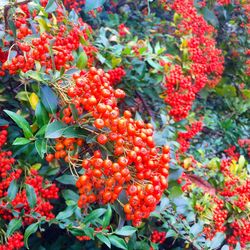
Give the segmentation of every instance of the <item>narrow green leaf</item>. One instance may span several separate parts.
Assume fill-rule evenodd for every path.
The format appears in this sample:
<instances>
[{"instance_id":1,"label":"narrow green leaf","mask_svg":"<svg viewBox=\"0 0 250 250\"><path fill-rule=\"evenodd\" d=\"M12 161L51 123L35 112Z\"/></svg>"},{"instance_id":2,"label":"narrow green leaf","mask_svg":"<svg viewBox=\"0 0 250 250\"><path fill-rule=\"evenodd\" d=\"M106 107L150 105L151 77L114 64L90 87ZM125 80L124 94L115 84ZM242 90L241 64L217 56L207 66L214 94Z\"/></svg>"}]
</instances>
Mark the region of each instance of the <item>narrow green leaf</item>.
<instances>
[{"instance_id":1,"label":"narrow green leaf","mask_svg":"<svg viewBox=\"0 0 250 250\"><path fill-rule=\"evenodd\" d=\"M63 220L70 217L74 212L76 208L75 206L70 206L66 208L66 210L59 212L57 216L56 217L57 220Z\"/></svg>"},{"instance_id":2,"label":"narrow green leaf","mask_svg":"<svg viewBox=\"0 0 250 250\"><path fill-rule=\"evenodd\" d=\"M17 182L16 180L12 180L12 182L10 184L7 192L8 196L9 199L12 200L15 198L18 191L18 187Z\"/></svg>"},{"instance_id":3,"label":"narrow green leaf","mask_svg":"<svg viewBox=\"0 0 250 250\"><path fill-rule=\"evenodd\" d=\"M36 150L41 158L43 159L44 155L45 154L47 150L46 149L46 139L37 139L35 142L35 146Z\"/></svg>"},{"instance_id":4,"label":"narrow green leaf","mask_svg":"<svg viewBox=\"0 0 250 250\"><path fill-rule=\"evenodd\" d=\"M8 114L11 118L18 126L19 127L23 130L25 137L28 139L33 136L33 134L29 124L22 116L17 114L13 112L8 110L4 110L4 112Z\"/></svg>"},{"instance_id":5,"label":"narrow green leaf","mask_svg":"<svg viewBox=\"0 0 250 250\"><path fill-rule=\"evenodd\" d=\"M38 122L39 127L41 127L46 124L48 123L49 119L48 113L47 112L43 104L39 101L36 107L35 113L37 124Z\"/></svg>"},{"instance_id":6,"label":"narrow green leaf","mask_svg":"<svg viewBox=\"0 0 250 250\"><path fill-rule=\"evenodd\" d=\"M28 238L29 240L30 235L36 232L38 228L38 222L37 222L35 223L34 223L28 226L25 231L24 236L24 240L26 248L29 249L28 242Z\"/></svg>"},{"instance_id":7,"label":"narrow green leaf","mask_svg":"<svg viewBox=\"0 0 250 250\"><path fill-rule=\"evenodd\" d=\"M103 219L102 228L103 228L105 229L110 223L111 218L112 214L112 210L110 205L108 205L107 211L105 213Z\"/></svg>"},{"instance_id":8,"label":"narrow green leaf","mask_svg":"<svg viewBox=\"0 0 250 250\"><path fill-rule=\"evenodd\" d=\"M51 13L55 11L57 9L57 5L55 1L56 0L49 0L45 8L45 10L47 13Z\"/></svg>"},{"instance_id":9,"label":"narrow green leaf","mask_svg":"<svg viewBox=\"0 0 250 250\"><path fill-rule=\"evenodd\" d=\"M76 64L77 68L79 68L81 70L85 68L87 64L88 58L85 52L83 51L82 51L79 56Z\"/></svg>"},{"instance_id":10,"label":"narrow green leaf","mask_svg":"<svg viewBox=\"0 0 250 250\"><path fill-rule=\"evenodd\" d=\"M102 208L98 208L100 209L93 210L89 215L84 218L83 222L86 224L92 221L93 220L97 219L98 218L103 215L106 211L106 209Z\"/></svg>"},{"instance_id":11,"label":"narrow green leaf","mask_svg":"<svg viewBox=\"0 0 250 250\"><path fill-rule=\"evenodd\" d=\"M119 236L112 235L108 237L110 238L109 239L111 243L111 244L120 249L128 250L127 249L127 245L125 241L124 240L124 239L117 237Z\"/></svg>"},{"instance_id":12,"label":"narrow green leaf","mask_svg":"<svg viewBox=\"0 0 250 250\"><path fill-rule=\"evenodd\" d=\"M13 143L13 145L23 145L27 144L31 142L30 140L25 138L19 137L20 138L16 138Z\"/></svg>"},{"instance_id":13,"label":"narrow green leaf","mask_svg":"<svg viewBox=\"0 0 250 250\"><path fill-rule=\"evenodd\" d=\"M131 226L126 226L122 227L122 228L115 231L115 234L123 236L129 236L136 232L136 228L135 228Z\"/></svg>"},{"instance_id":14,"label":"narrow green leaf","mask_svg":"<svg viewBox=\"0 0 250 250\"><path fill-rule=\"evenodd\" d=\"M96 234L96 237L102 242L110 249L111 249L111 244L109 239L105 236L100 233Z\"/></svg>"},{"instance_id":15,"label":"narrow green leaf","mask_svg":"<svg viewBox=\"0 0 250 250\"><path fill-rule=\"evenodd\" d=\"M75 178L71 175L70 175L65 174L55 179L57 180L57 181L66 185L75 185L76 183L76 182Z\"/></svg>"},{"instance_id":16,"label":"narrow green leaf","mask_svg":"<svg viewBox=\"0 0 250 250\"><path fill-rule=\"evenodd\" d=\"M41 87L40 91L40 95L42 102L44 106L47 111L48 112L52 114L56 113L58 103L58 99L56 95L51 89L51 88L45 85Z\"/></svg>"},{"instance_id":17,"label":"narrow green leaf","mask_svg":"<svg viewBox=\"0 0 250 250\"><path fill-rule=\"evenodd\" d=\"M20 219L12 219L9 223L7 229L6 236L8 237L10 236L22 226L22 220Z\"/></svg>"},{"instance_id":18,"label":"narrow green leaf","mask_svg":"<svg viewBox=\"0 0 250 250\"><path fill-rule=\"evenodd\" d=\"M25 184L26 194L28 202L30 207L33 208L35 207L37 201L37 197L34 189L33 186L29 185L30 184Z\"/></svg>"},{"instance_id":19,"label":"narrow green leaf","mask_svg":"<svg viewBox=\"0 0 250 250\"><path fill-rule=\"evenodd\" d=\"M63 133L67 127L65 124L59 121L55 121L51 123L47 126L47 127L45 135L45 138L58 138L62 136L63 134Z\"/></svg>"}]
</instances>

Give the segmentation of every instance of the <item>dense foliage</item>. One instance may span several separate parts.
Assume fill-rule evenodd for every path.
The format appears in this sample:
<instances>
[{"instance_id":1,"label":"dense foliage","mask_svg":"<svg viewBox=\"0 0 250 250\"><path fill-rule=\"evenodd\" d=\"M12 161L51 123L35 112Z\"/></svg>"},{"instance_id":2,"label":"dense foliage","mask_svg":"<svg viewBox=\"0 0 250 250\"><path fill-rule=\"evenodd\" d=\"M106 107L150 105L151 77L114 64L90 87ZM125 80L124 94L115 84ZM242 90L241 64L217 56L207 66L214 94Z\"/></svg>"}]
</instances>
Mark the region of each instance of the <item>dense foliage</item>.
<instances>
[{"instance_id":1,"label":"dense foliage","mask_svg":"<svg viewBox=\"0 0 250 250\"><path fill-rule=\"evenodd\" d=\"M249 47L250 23L250 3L246 0L237 1L225 0L150 0L119 1L105 0L87 1L55 0L3 0L0 4L0 250L19 249L206 249L250 249L250 166L248 162L250 155L250 53Z\"/></svg>"}]
</instances>

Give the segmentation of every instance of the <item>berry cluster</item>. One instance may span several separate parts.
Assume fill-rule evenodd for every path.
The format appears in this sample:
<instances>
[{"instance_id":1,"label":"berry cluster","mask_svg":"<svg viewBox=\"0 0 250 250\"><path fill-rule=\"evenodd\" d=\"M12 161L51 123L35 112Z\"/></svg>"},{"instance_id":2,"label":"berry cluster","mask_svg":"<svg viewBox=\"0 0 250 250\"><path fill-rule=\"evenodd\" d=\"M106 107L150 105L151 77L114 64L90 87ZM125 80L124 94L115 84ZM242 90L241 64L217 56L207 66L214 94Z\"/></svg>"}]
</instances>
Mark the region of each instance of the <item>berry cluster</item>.
<instances>
[{"instance_id":1,"label":"berry cluster","mask_svg":"<svg viewBox=\"0 0 250 250\"><path fill-rule=\"evenodd\" d=\"M240 154L234 151L236 151L236 146L231 146L223 151L231 158L237 161L238 161L238 160L240 156Z\"/></svg>"},{"instance_id":2,"label":"berry cluster","mask_svg":"<svg viewBox=\"0 0 250 250\"><path fill-rule=\"evenodd\" d=\"M151 242L158 244L160 244L164 242L166 238L166 232L160 232L156 230L155 229L152 233L150 238Z\"/></svg>"},{"instance_id":3,"label":"berry cluster","mask_svg":"<svg viewBox=\"0 0 250 250\"><path fill-rule=\"evenodd\" d=\"M4 244L0 244L0 250L16 250L21 249L24 245L23 239L23 235L21 233L17 232L15 233L9 237L7 242Z\"/></svg>"},{"instance_id":4,"label":"berry cluster","mask_svg":"<svg viewBox=\"0 0 250 250\"><path fill-rule=\"evenodd\" d=\"M119 25L118 28L119 35L122 37L125 37L128 33L129 35L129 28L124 25L126 24L123 23Z\"/></svg>"},{"instance_id":5,"label":"berry cluster","mask_svg":"<svg viewBox=\"0 0 250 250\"><path fill-rule=\"evenodd\" d=\"M114 69L108 71L108 73L110 77L110 79L109 80L112 85L115 85L121 82L122 79L126 74L125 70L121 67L118 67Z\"/></svg>"},{"instance_id":6,"label":"berry cluster","mask_svg":"<svg viewBox=\"0 0 250 250\"><path fill-rule=\"evenodd\" d=\"M55 184L51 184L49 181L45 180L40 176L36 170L31 170L28 176L22 178L22 169L14 169L13 165L15 161L12 157L12 152L8 151L3 151L0 146L0 198L2 198L0 204L0 214L3 219L8 221L14 218L12 214L12 209L13 209L22 216L23 222L26 226L34 222L34 219L30 215L31 211L37 212L41 216L45 216L49 220L55 217L52 212L53 207L48 200L58 198L58 189ZM34 208L31 208L28 202L26 190L20 190L12 201L5 199L8 194L7 192L10 185L13 180L15 180L18 182L23 182L23 184L29 185L33 187L37 198L37 201ZM0 142L5 143L7 136L7 132L4 128L0 133L2 138L4 134L4 139Z\"/></svg>"},{"instance_id":7,"label":"berry cluster","mask_svg":"<svg viewBox=\"0 0 250 250\"><path fill-rule=\"evenodd\" d=\"M22 11L16 16L15 23L17 30L17 38L16 43L12 50L12 54L15 50L17 54L10 60L4 62L2 66L2 70L9 70L9 74L17 74L19 71L26 72L30 70L38 69L39 65L45 68L46 73L53 69L59 70L63 68L68 69L72 64L74 59L73 52L81 47L85 51L88 56L88 62L91 66L93 59L93 54L98 50L92 46L84 46L81 44L81 40L86 40L88 36L87 34L92 32L91 28L80 19L77 25L69 21L66 23L64 22L65 10L59 5L56 11L56 18L59 25L47 33L42 31L36 17L39 17L34 10L33 17L33 24L32 29L35 28L40 37L29 39L30 35L32 34L31 25L29 22L29 17L32 16L29 12L27 5L21 5ZM50 20L52 23L55 16L51 16ZM42 2L46 7L47 0Z\"/></svg>"},{"instance_id":8,"label":"berry cluster","mask_svg":"<svg viewBox=\"0 0 250 250\"><path fill-rule=\"evenodd\" d=\"M203 125L202 121L198 121L194 122L190 125L186 126L186 132L178 132L177 142L178 141L180 145L180 147L179 151L182 153L186 152L189 149L190 145L190 140L196 136L202 129Z\"/></svg>"},{"instance_id":9,"label":"berry cluster","mask_svg":"<svg viewBox=\"0 0 250 250\"><path fill-rule=\"evenodd\" d=\"M79 138L78 139L72 138L57 138L56 141L55 147L54 147L56 151L54 154L47 154L46 159L49 162L53 161L53 159L58 159L56 160L63 159L64 159L65 162L68 162L73 159L77 159L78 157L78 153L77 155L78 148L83 146L84 140Z\"/></svg>"},{"instance_id":10,"label":"berry cluster","mask_svg":"<svg viewBox=\"0 0 250 250\"><path fill-rule=\"evenodd\" d=\"M80 177L77 182L77 186L81 195L78 203L80 207L85 207L91 203L98 202L103 204L116 201L123 189L126 193L128 198L128 203L124 205L124 209L127 219L133 221L134 225L139 225L142 219L147 217L155 208L160 199L163 192L167 187L167 183L169 156L169 148L165 147L162 149L156 148L153 139L153 126L142 121L135 121L129 111L125 111L121 117L117 104L117 99L125 97L125 93L120 89L113 89L109 73L105 73L102 69L98 69L91 67L88 72L81 73L73 75L71 84L66 91L70 103L74 104L77 110L81 110L83 117L89 117L89 119L79 117L75 122L69 109L64 110L64 115L67 115L69 123L73 123L77 122L82 128L86 128L96 134L97 145L103 145L104 147L113 148L113 157L103 157L100 151L96 150L91 158L86 158L81 160L82 156L80 154L76 164L80 163L86 173ZM61 140L56 142L57 158L65 158L65 149L69 150L72 145L68 145L68 149Z\"/></svg>"},{"instance_id":11,"label":"berry cluster","mask_svg":"<svg viewBox=\"0 0 250 250\"><path fill-rule=\"evenodd\" d=\"M248 153L249 158L250 156L250 139L239 139L238 142L239 146L243 148L243 147L246 148L246 149Z\"/></svg>"},{"instance_id":12,"label":"berry cluster","mask_svg":"<svg viewBox=\"0 0 250 250\"><path fill-rule=\"evenodd\" d=\"M192 104L195 99L196 94L206 85L213 87L219 82L223 69L223 63L224 61L220 50L216 49L213 35L215 32L214 28L207 23L202 16L198 14L192 0L185 1L179 0L175 0L171 6L178 18L174 18L177 26L176 35L180 37L180 51L182 54L182 66L174 63L170 66L165 79L166 95L165 102L169 104L171 108L169 113L177 122L187 117L189 112L192 108ZM165 6L171 4L165 2Z\"/></svg>"}]
</instances>

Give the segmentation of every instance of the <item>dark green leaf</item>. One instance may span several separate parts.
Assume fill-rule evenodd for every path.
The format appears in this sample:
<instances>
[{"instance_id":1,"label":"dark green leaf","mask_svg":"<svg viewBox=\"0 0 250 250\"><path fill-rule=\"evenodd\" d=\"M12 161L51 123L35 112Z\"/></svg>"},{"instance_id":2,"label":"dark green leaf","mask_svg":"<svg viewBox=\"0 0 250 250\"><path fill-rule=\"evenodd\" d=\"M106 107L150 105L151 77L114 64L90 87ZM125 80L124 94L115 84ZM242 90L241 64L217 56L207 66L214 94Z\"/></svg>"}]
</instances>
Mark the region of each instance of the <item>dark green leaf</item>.
<instances>
[{"instance_id":1,"label":"dark green leaf","mask_svg":"<svg viewBox=\"0 0 250 250\"><path fill-rule=\"evenodd\" d=\"M56 113L58 101L58 99L56 95L51 89L51 88L45 85L41 87L40 94L41 99L44 106L47 111L48 112L52 114Z\"/></svg>"},{"instance_id":2,"label":"dark green leaf","mask_svg":"<svg viewBox=\"0 0 250 250\"><path fill-rule=\"evenodd\" d=\"M7 193L8 193L8 197L11 201L12 200L15 198L18 191L18 187L17 182L16 180L12 180L12 181L9 186Z\"/></svg>"},{"instance_id":3,"label":"dark green leaf","mask_svg":"<svg viewBox=\"0 0 250 250\"><path fill-rule=\"evenodd\" d=\"M79 195L73 191L69 189L65 190L63 190L62 193L63 198L66 200L72 200L76 202L78 201L79 197Z\"/></svg>"},{"instance_id":4,"label":"dark green leaf","mask_svg":"<svg viewBox=\"0 0 250 250\"><path fill-rule=\"evenodd\" d=\"M4 110L11 118L23 131L26 138L28 139L33 136L33 134L30 127L29 123L20 115L17 114L13 112L8 110Z\"/></svg>"},{"instance_id":5,"label":"dark green leaf","mask_svg":"<svg viewBox=\"0 0 250 250\"><path fill-rule=\"evenodd\" d=\"M110 238L109 239L111 243L111 244L120 249L125 249L125 250L127 249L127 245L125 241L124 240L124 239L117 237L119 236L112 235L108 237Z\"/></svg>"},{"instance_id":6,"label":"dark green leaf","mask_svg":"<svg viewBox=\"0 0 250 250\"><path fill-rule=\"evenodd\" d=\"M83 222L86 224L98 218L103 215L106 211L106 209L102 208L98 208L100 209L93 210L89 215L84 218Z\"/></svg>"},{"instance_id":7,"label":"dark green leaf","mask_svg":"<svg viewBox=\"0 0 250 250\"><path fill-rule=\"evenodd\" d=\"M105 213L103 219L102 228L103 228L105 229L110 223L111 218L112 214L112 210L110 205L108 205L107 211Z\"/></svg>"},{"instance_id":8,"label":"dark green leaf","mask_svg":"<svg viewBox=\"0 0 250 250\"><path fill-rule=\"evenodd\" d=\"M30 236L32 234L36 232L38 228L38 222L37 222L35 223L34 223L28 226L25 231L24 236L24 240L26 248L29 249L28 243L28 239Z\"/></svg>"},{"instance_id":9,"label":"dark green leaf","mask_svg":"<svg viewBox=\"0 0 250 250\"><path fill-rule=\"evenodd\" d=\"M102 242L110 249L111 249L111 244L109 239L105 236L100 233L96 234L96 237Z\"/></svg>"},{"instance_id":10,"label":"dark green leaf","mask_svg":"<svg viewBox=\"0 0 250 250\"><path fill-rule=\"evenodd\" d=\"M23 145L27 144L31 142L29 139L19 137L18 139L17 137L13 143L13 145Z\"/></svg>"},{"instance_id":11,"label":"dark green leaf","mask_svg":"<svg viewBox=\"0 0 250 250\"><path fill-rule=\"evenodd\" d=\"M71 175L70 175L65 174L55 179L59 182L67 185L75 185L76 183L76 182L75 178Z\"/></svg>"},{"instance_id":12,"label":"dark green leaf","mask_svg":"<svg viewBox=\"0 0 250 250\"><path fill-rule=\"evenodd\" d=\"M55 121L51 123L47 126L47 127L45 135L46 138L58 138L62 136L63 134L63 133L67 127L65 124L59 121Z\"/></svg>"},{"instance_id":13,"label":"dark green leaf","mask_svg":"<svg viewBox=\"0 0 250 250\"><path fill-rule=\"evenodd\" d=\"M22 220L20 219L12 219L9 223L7 229L6 236L8 237L10 236L22 226Z\"/></svg>"},{"instance_id":14,"label":"dark green leaf","mask_svg":"<svg viewBox=\"0 0 250 250\"><path fill-rule=\"evenodd\" d=\"M136 228L135 228L131 226L126 226L122 227L122 228L115 231L115 234L123 236L129 236L136 232Z\"/></svg>"},{"instance_id":15,"label":"dark green leaf","mask_svg":"<svg viewBox=\"0 0 250 250\"><path fill-rule=\"evenodd\" d=\"M75 206L70 206L66 208L67 209L63 211L58 213L58 215L56 217L57 220L63 220L70 217L74 212L76 208Z\"/></svg>"},{"instance_id":16,"label":"dark green leaf","mask_svg":"<svg viewBox=\"0 0 250 250\"><path fill-rule=\"evenodd\" d=\"M218 27L219 23L218 19L214 13L214 12L210 10L206 7L204 8L203 8L202 12L206 21L210 22L213 26Z\"/></svg>"},{"instance_id":17,"label":"dark green leaf","mask_svg":"<svg viewBox=\"0 0 250 250\"><path fill-rule=\"evenodd\" d=\"M37 197L34 189L33 186L29 185L30 184L25 184L26 193L28 202L30 207L33 208L35 207L37 201Z\"/></svg>"},{"instance_id":18,"label":"dark green leaf","mask_svg":"<svg viewBox=\"0 0 250 250\"><path fill-rule=\"evenodd\" d=\"M41 102L39 101L36 107L35 114L37 122L39 126L40 127L41 127L46 124L48 123L49 119L48 113L47 112L45 108Z\"/></svg>"},{"instance_id":19,"label":"dark green leaf","mask_svg":"<svg viewBox=\"0 0 250 250\"><path fill-rule=\"evenodd\" d=\"M47 150L46 149L46 139L37 139L35 142L35 147L38 153L43 160L44 154L45 154Z\"/></svg>"}]
</instances>

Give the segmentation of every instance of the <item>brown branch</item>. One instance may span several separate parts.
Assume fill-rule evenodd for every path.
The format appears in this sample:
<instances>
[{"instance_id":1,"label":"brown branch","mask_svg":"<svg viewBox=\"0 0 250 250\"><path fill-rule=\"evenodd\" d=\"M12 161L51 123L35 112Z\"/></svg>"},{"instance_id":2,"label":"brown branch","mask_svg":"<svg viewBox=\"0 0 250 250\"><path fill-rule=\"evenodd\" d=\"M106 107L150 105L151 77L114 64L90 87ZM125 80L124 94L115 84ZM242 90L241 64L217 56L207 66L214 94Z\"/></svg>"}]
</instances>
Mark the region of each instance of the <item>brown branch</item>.
<instances>
[{"instance_id":1,"label":"brown branch","mask_svg":"<svg viewBox=\"0 0 250 250\"><path fill-rule=\"evenodd\" d=\"M135 91L136 94L142 102L149 115L154 119L155 117L153 112L149 107L147 103L146 103L144 99L138 91Z\"/></svg>"}]
</instances>

